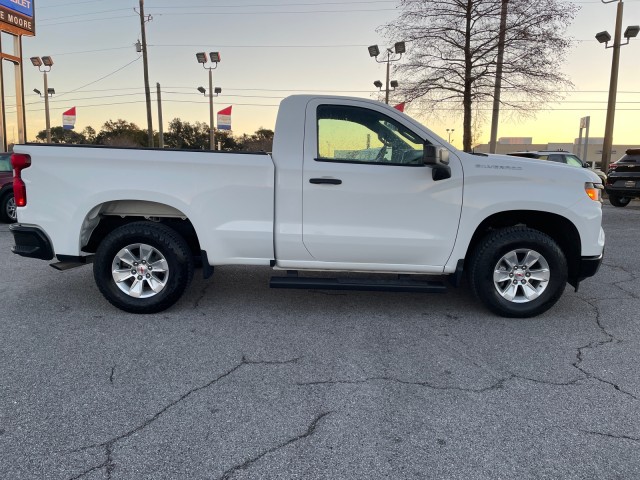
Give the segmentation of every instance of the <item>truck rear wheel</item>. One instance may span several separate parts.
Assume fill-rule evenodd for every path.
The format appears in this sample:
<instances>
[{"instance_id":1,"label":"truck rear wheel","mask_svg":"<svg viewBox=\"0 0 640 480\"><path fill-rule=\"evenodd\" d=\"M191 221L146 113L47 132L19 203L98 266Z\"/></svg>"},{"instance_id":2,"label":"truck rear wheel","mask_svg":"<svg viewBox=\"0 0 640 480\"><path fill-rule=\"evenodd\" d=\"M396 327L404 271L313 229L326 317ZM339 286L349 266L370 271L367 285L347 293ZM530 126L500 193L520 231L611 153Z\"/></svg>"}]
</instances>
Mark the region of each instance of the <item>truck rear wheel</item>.
<instances>
[{"instance_id":1,"label":"truck rear wheel","mask_svg":"<svg viewBox=\"0 0 640 480\"><path fill-rule=\"evenodd\" d=\"M631 199L632 198L626 197L622 197L614 195L609 195L609 200L611 204L612 205L616 207L625 207L630 203Z\"/></svg>"},{"instance_id":2,"label":"truck rear wheel","mask_svg":"<svg viewBox=\"0 0 640 480\"><path fill-rule=\"evenodd\" d=\"M193 259L188 246L184 239L172 229L164 225L150 222L136 222L117 228L106 236L97 249L93 267L96 284L106 299L115 306L125 311L133 313L153 313L165 310L177 302L193 277Z\"/></svg>"},{"instance_id":3,"label":"truck rear wheel","mask_svg":"<svg viewBox=\"0 0 640 480\"><path fill-rule=\"evenodd\" d=\"M472 257L469 272L470 281L474 293L490 310L504 317L522 318L535 316L544 312L553 306L563 293L567 281L568 271L565 255L554 240L542 232L524 227L511 227L493 231L481 240Z\"/></svg>"},{"instance_id":4,"label":"truck rear wheel","mask_svg":"<svg viewBox=\"0 0 640 480\"><path fill-rule=\"evenodd\" d=\"M17 210L15 201L13 191L11 191L0 197L0 220L4 222L11 223L16 222L17 218Z\"/></svg>"}]
</instances>

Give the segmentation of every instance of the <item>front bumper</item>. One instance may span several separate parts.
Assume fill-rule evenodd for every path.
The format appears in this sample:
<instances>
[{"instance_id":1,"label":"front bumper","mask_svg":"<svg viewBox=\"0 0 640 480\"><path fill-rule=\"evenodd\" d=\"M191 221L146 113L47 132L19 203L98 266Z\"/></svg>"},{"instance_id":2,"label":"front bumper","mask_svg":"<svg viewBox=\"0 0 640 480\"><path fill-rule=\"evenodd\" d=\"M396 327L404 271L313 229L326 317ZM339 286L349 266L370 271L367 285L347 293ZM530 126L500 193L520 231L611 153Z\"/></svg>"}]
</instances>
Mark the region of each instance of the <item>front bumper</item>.
<instances>
[{"instance_id":1,"label":"front bumper","mask_svg":"<svg viewBox=\"0 0 640 480\"><path fill-rule=\"evenodd\" d=\"M26 226L19 224L13 224L9 228L14 237L15 246L11 248L13 253L24 257L46 260L51 260L55 257L52 245L46 234L38 227L30 226Z\"/></svg>"},{"instance_id":2,"label":"front bumper","mask_svg":"<svg viewBox=\"0 0 640 480\"><path fill-rule=\"evenodd\" d=\"M577 280L579 282L585 279L595 275L598 271L603 261L604 251L603 254L595 257L582 257L579 266Z\"/></svg>"}]
</instances>

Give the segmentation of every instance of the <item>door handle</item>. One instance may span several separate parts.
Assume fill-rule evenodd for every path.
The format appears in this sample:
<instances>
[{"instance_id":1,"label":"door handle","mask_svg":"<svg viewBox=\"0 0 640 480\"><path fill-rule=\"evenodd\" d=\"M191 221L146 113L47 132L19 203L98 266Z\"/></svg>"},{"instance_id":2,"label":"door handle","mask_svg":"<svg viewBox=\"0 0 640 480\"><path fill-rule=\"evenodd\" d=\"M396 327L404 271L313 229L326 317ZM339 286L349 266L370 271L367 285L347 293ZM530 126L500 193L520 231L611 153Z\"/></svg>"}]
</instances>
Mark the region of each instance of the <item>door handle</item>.
<instances>
[{"instance_id":1,"label":"door handle","mask_svg":"<svg viewBox=\"0 0 640 480\"><path fill-rule=\"evenodd\" d=\"M321 184L338 185L342 184L342 180L333 178L312 178L308 181L312 184Z\"/></svg>"}]
</instances>

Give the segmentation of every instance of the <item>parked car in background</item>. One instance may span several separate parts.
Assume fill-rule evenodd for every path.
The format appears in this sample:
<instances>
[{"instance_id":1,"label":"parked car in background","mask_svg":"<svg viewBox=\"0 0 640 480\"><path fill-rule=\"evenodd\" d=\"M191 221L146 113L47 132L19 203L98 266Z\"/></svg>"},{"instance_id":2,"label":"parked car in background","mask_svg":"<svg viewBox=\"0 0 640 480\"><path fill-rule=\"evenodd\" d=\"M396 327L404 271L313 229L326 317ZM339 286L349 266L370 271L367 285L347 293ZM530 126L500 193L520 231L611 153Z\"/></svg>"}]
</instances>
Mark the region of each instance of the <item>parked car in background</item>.
<instances>
[{"instance_id":1,"label":"parked car in background","mask_svg":"<svg viewBox=\"0 0 640 480\"><path fill-rule=\"evenodd\" d=\"M640 197L640 148L635 149L628 149L624 155L614 163L610 165L607 174L607 181L605 184L605 189L608 195L610 203L614 206L619 207L624 207L628 205L632 199Z\"/></svg>"},{"instance_id":2,"label":"parked car in background","mask_svg":"<svg viewBox=\"0 0 640 480\"><path fill-rule=\"evenodd\" d=\"M552 161L562 163L572 166L586 168L590 168L589 163L583 161L577 156L569 152L563 151L524 151L520 152L515 152L509 153L506 155ZM606 174L598 169L592 169L600 178L603 184L606 182Z\"/></svg>"},{"instance_id":3,"label":"parked car in background","mask_svg":"<svg viewBox=\"0 0 640 480\"><path fill-rule=\"evenodd\" d=\"M0 156L0 221L10 223L16 222L16 208L13 190L13 172L11 164L11 153L2 153Z\"/></svg>"}]
</instances>

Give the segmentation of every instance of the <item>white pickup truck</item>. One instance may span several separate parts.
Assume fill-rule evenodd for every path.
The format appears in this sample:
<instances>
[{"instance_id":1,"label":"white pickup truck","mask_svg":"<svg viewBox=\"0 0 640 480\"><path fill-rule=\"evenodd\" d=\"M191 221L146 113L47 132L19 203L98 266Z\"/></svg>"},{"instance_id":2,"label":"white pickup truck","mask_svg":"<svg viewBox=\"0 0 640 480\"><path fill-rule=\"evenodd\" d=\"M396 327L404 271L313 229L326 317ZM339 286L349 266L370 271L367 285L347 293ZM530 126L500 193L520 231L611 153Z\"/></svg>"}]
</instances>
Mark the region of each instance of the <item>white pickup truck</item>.
<instances>
[{"instance_id":1,"label":"white pickup truck","mask_svg":"<svg viewBox=\"0 0 640 480\"><path fill-rule=\"evenodd\" d=\"M152 313L168 308L180 298L200 263L207 278L217 265L264 265L283 272L271 278L271 287L443 292L443 280L424 275L447 277L457 287L465 272L475 295L497 314L510 317L534 316L547 310L559 299L567 282L577 288L580 281L595 274L602 260L605 237L601 225L601 181L590 171L533 159L463 153L408 116L379 102L357 98L299 95L283 100L278 114L272 155L191 151L38 145L15 145L13 157L18 223L10 227L15 239L14 254L58 262L52 265L61 270L92 262L95 281L107 300L117 307L133 313ZM308 271L359 273L324 278Z\"/></svg>"}]
</instances>

